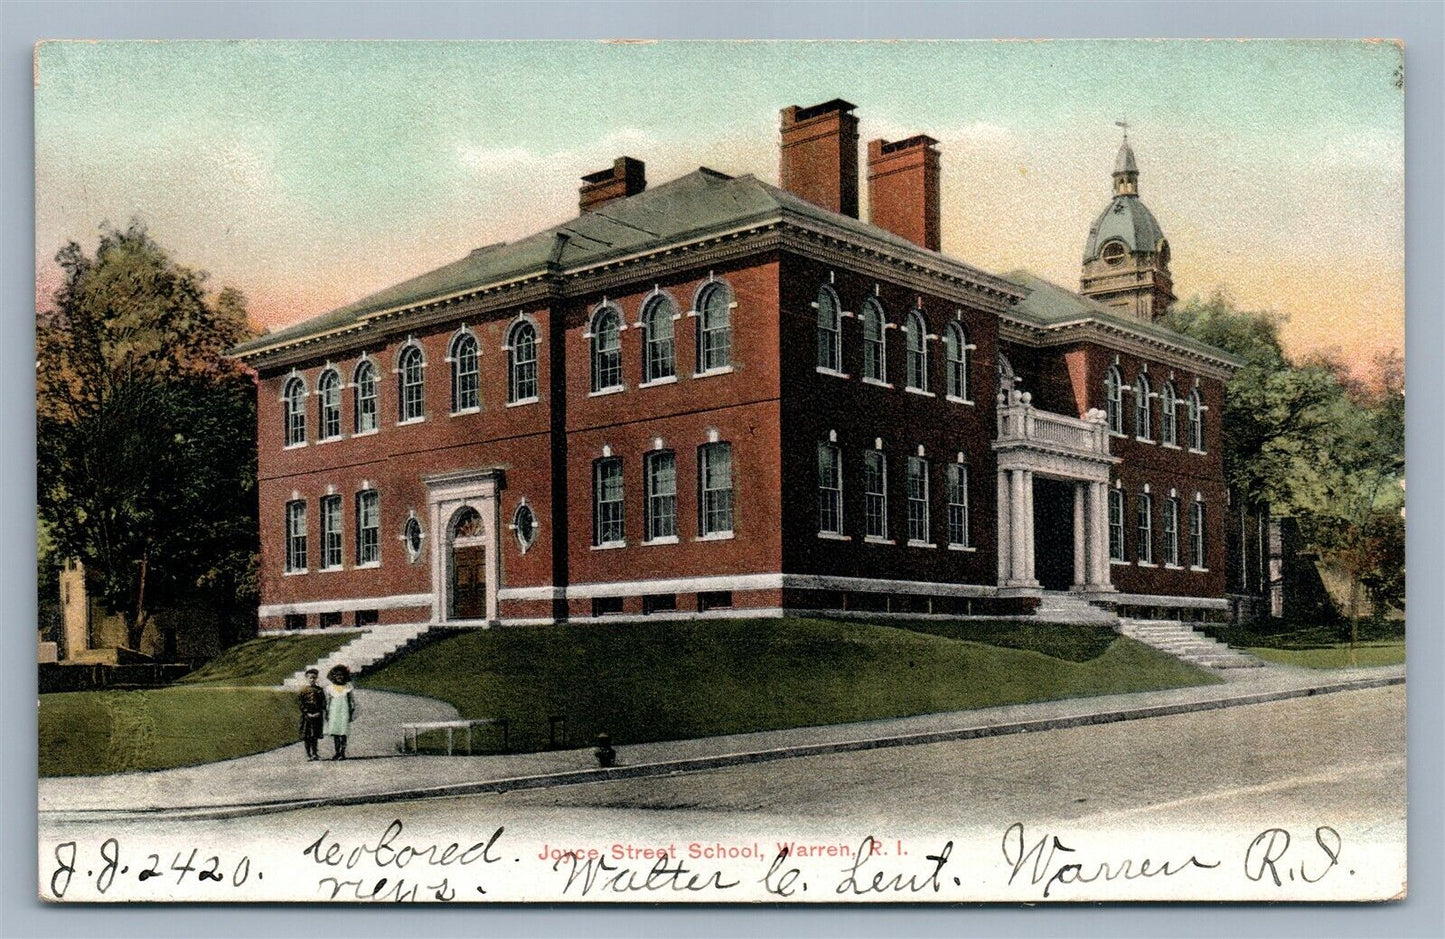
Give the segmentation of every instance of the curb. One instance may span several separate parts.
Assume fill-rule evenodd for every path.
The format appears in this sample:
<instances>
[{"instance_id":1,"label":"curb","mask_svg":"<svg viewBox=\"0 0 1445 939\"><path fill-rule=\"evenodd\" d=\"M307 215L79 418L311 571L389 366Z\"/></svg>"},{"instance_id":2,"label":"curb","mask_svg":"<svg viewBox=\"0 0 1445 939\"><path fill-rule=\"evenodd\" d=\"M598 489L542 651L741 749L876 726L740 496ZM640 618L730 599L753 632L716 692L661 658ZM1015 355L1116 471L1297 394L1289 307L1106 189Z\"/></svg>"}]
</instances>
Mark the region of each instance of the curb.
<instances>
[{"instance_id":1,"label":"curb","mask_svg":"<svg viewBox=\"0 0 1445 939\"><path fill-rule=\"evenodd\" d=\"M364 794L189 808L40 810L40 816L58 821L86 821L132 819L227 819L309 809L432 799L662 776L787 759L1030 733L1161 717L1405 684L1404 674L1335 682L1321 685L1244 694L1200 701L1115 709L1093 713L955 728L945 730L799 745L606 768L586 769Z\"/></svg>"}]
</instances>

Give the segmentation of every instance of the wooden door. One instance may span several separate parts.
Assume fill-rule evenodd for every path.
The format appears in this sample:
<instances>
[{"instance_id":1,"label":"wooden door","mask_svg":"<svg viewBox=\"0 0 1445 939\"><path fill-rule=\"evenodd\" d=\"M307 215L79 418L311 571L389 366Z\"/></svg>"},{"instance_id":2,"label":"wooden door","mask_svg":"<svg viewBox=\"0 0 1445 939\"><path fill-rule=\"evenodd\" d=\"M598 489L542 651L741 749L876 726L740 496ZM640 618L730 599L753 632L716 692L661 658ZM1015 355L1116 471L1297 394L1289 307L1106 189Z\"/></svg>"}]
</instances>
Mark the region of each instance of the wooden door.
<instances>
[{"instance_id":1,"label":"wooden door","mask_svg":"<svg viewBox=\"0 0 1445 939\"><path fill-rule=\"evenodd\" d=\"M452 616L456 619L482 619L486 617L485 549L482 545L453 548L452 585Z\"/></svg>"}]
</instances>

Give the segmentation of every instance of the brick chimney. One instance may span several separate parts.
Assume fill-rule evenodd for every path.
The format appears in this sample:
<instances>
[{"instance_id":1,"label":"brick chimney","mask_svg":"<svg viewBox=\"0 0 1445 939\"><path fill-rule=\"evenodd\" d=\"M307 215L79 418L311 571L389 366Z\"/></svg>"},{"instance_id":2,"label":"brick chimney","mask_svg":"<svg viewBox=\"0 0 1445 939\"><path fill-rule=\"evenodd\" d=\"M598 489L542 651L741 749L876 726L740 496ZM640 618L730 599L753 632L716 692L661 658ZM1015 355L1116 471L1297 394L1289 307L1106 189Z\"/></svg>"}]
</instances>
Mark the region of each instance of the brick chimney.
<instances>
[{"instance_id":1,"label":"brick chimney","mask_svg":"<svg viewBox=\"0 0 1445 939\"><path fill-rule=\"evenodd\" d=\"M614 200L628 197L642 192L646 189L645 164L641 161L627 156L617 157L611 168L588 174L582 177L583 184L579 191L579 207L582 212L592 211Z\"/></svg>"},{"instance_id":2,"label":"brick chimney","mask_svg":"<svg viewBox=\"0 0 1445 939\"><path fill-rule=\"evenodd\" d=\"M781 110L780 187L823 208L858 218L858 118L852 113L856 106L842 99L833 100L805 108L790 106Z\"/></svg>"},{"instance_id":3,"label":"brick chimney","mask_svg":"<svg viewBox=\"0 0 1445 939\"><path fill-rule=\"evenodd\" d=\"M940 250L940 159L936 140L925 135L916 135L893 143L878 138L868 143L868 167L870 222L929 250Z\"/></svg>"}]
</instances>

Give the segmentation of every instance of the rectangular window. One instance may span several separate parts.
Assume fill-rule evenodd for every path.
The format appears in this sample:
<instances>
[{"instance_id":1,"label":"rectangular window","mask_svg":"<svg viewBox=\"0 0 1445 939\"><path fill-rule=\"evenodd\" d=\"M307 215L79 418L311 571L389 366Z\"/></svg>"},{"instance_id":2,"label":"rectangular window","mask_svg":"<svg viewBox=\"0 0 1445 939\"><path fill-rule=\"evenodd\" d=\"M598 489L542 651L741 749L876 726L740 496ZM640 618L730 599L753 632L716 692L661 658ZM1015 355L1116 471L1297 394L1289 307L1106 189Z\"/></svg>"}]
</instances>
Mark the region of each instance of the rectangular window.
<instances>
[{"instance_id":1,"label":"rectangular window","mask_svg":"<svg viewBox=\"0 0 1445 939\"><path fill-rule=\"evenodd\" d=\"M967 547L970 543L969 536L969 515L967 485L968 481L967 468L962 464L955 463L948 466L948 539L951 546Z\"/></svg>"},{"instance_id":2,"label":"rectangular window","mask_svg":"<svg viewBox=\"0 0 1445 939\"><path fill-rule=\"evenodd\" d=\"M320 500L320 517L322 546L321 569L336 569L342 567L343 557L342 534L342 507L340 495L328 495Z\"/></svg>"},{"instance_id":3,"label":"rectangular window","mask_svg":"<svg viewBox=\"0 0 1445 939\"><path fill-rule=\"evenodd\" d=\"M304 500L288 501L285 508L286 525L286 547L285 570L289 572L304 572L307 568L307 508Z\"/></svg>"},{"instance_id":4,"label":"rectangular window","mask_svg":"<svg viewBox=\"0 0 1445 939\"><path fill-rule=\"evenodd\" d=\"M705 612L712 609L729 608L733 606L732 591L704 591L698 593L698 611Z\"/></svg>"},{"instance_id":5,"label":"rectangular window","mask_svg":"<svg viewBox=\"0 0 1445 939\"><path fill-rule=\"evenodd\" d=\"M1165 564L1177 566L1179 562L1179 500L1175 498L1168 498L1165 503L1164 522L1164 532Z\"/></svg>"},{"instance_id":6,"label":"rectangular window","mask_svg":"<svg viewBox=\"0 0 1445 939\"><path fill-rule=\"evenodd\" d=\"M379 531L380 527L379 508L379 493L375 490L366 490L356 493L356 562L359 566L379 563Z\"/></svg>"},{"instance_id":7,"label":"rectangular window","mask_svg":"<svg viewBox=\"0 0 1445 939\"><path fill-rule=\"evenodd\" d=\"M335 628L342 626L342 613L339 611L332 611L319 614L319 624L320 628Z\"/></svg>"},{"instance_id":8,"label":"rectangular window","mask_svg":"<svg viewBox=\"0 0 1445 939\"><path fill-rule=\"evenodd\" d=\"M651 594L643 596L643 614L651 614L661 612L671 612L677 610L676 594Z\"/></svg>"},{"instance_id":9,"label":"rectangular window","mask_svg":"<svg viewBox=\"0 0 1445 939\"><path fill-rule=\"evenodd\" d=\"M379 622L379 611L375 609L364 609L355 611L354 620L355 627L363 627L377 625Z\"/></svg>"},{"instance_id":10,"label":"rectangular window","mask_svg":"<svg viewBox=\"0 0 1445 939\"><path fill-rule=\"evenodd\" d=\"M886 539L888 534L886 461L882 451L871 450L864 453L864 475L866 535L871 538Z\"/></svg>"},{"instance_id":11,"label":"rectangular window","mask_svg":"<svg viewBox=\"0 0 1445 939\"><path fill-rule=\"evenodd\" d=\"M1137 499L1137 531L1136 548L1137 560L1142 563L1152 563L1153 559L1152 550L1152 497L1147 493L1140 493Z\"/></svg>"},{"instance_id":12,"label":"rectangular window","mask_svg":"<svg viewBox=\"0 0 1445 939\"><path fill-rule=\"evenodd\" d=\"M624 542L624 502L622 461L617 458L605 458L594 463L594 546L620 544Z\"/></svg>"},{"instance_id":13,"label":"rectangular window","mask_svg":"<svg viewBox=\"0 0 1445 939\"><path fill-rule=\"evenodd\" d=\"M724 442L707 444L700 448L699 459L699 525L700 535L705 536L731 533L734 525L731 444Z\"/></svg>"},{"instance_id":14,"label":"rectangular window","mask_svg":"<svg viewBox=\"0 0 1445 939\"><path fill-rule=\"evenodd\" d=\"M1197 501L1192 504L1192 512L1190 536L1190 562L1193 567L1201 569L1205 568L1205 539L1204 535L1205 519L1205 508L1203 503Z\"/></svg>"},{"instance_id":15,"label":"rectangular window","mask_svg":"<svg viewBox=\"0 0 1445 939\"><path fill-rule=\"evenodd\" d=\"M646 538L650 540L677 537L676 517L676 469L675 454L669 450L647 454L645 465L645 486Z\"/></svg>"},{"instance_id":16,"label":"rectangular window","mask_svg":"<svg viewBox=\"0 0 1445 939\"><path fill-rule=\"evenodd\" d=\"M842 534L842 497L841 458L839 448L831 444L819 444L817 454L819 531L825 533Z\"/></svg>"},{"instance_id":17,"label":"rectangular window","mask_svg":"<svg viewBox=\"0 0 1445 939\"><path fill-rule=\"evenodd\" d=\"M1123 492L1117 489L1109 489L1108 494L1109 547L1111 561L1126 561L1125 550L1124 509Z\"/></svg>"},{"instance_id":18,"label":"rectangular window","mask_svg":"<svg viewBox=\"0 0 1445 939\"><path fill-rule=\"evenodd\" d=\"M354 421L355 432L359 434L374 431L378 428L378 406L376 374L374 368L368 363L364 362L357 370L355 378Z\"/></svg>"},{"instance_id":19,"label":"rectangular window","mask_svg":"<svg viewBox=\"0 0 1445 939\"><path fill-rule=\"evenodd\" d=\"M284 629L292 631L307 629L307 618L306 614L285 614L284 619Z\"/></svg>"},{"instance_id":20,"label":"rectangular window","mask_svg":"<svg viewBox=\"0 0 1445 939\"><path fill-rule=\"evenodd\" d=\"M600 597L592 599L592 613L593 617L608 615L616 615L624 612L624 597Z\"/></svg>"},{"instance_id":21,"label":"rectangular window","mask_svg":"<svg viewBox=\"0 0 1445 939\"><path fill-rule=\"evenodd\" d=\"M928 461L918 457L910 457L907 467L908 511L908 536L910 542L927 543L930 537Z\"/></svg>"}]
</instances>

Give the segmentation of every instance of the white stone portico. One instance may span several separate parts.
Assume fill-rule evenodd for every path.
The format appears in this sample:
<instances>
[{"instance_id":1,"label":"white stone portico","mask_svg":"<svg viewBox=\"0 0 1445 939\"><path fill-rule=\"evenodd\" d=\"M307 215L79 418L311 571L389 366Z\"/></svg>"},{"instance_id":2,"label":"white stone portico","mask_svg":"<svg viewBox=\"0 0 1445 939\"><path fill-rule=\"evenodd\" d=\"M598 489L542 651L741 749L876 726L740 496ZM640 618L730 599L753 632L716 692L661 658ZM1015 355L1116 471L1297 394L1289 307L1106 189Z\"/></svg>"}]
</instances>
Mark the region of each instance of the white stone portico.
<instances>
[{"instance_id":1,"label":"white stone portico","mask_svg":"<svg viewBox=\"0 0 1445 939\"><path fill-rule=\"evenodd\" d=\"M455 538L456 522L466 509L474 510L481 518L481 535L464 540L470 545L482 546L485 551L485 621L491 623L498 620L498 593L501 583L501 530L500 491L505 488L505 476L500 468L486 468L455 471L424 477L427 490L432 569L432 623L459 621L452 614L453 552L464 544Z\"/></svg>"},{"instance_id":2,"label":"white stone portico","mask_svg":"<svg viewBox=\"0 0 1445 939\"><path fill-rule=\"evenodd\" d=\"M1036 409L1028 392L1009 390L998 395L998 434L994 444L998 466L998 583L1000 596L1034 596L1042 591L1035 570L1034 487L1035 477L1066 482L1073 486L1073 592L1106 593L1114 590L1110 582L1107 493L1111 466L1122 460L1110 454L1106 412L1093 408L1081 419Z\"/></svg>"}]
</instances>

